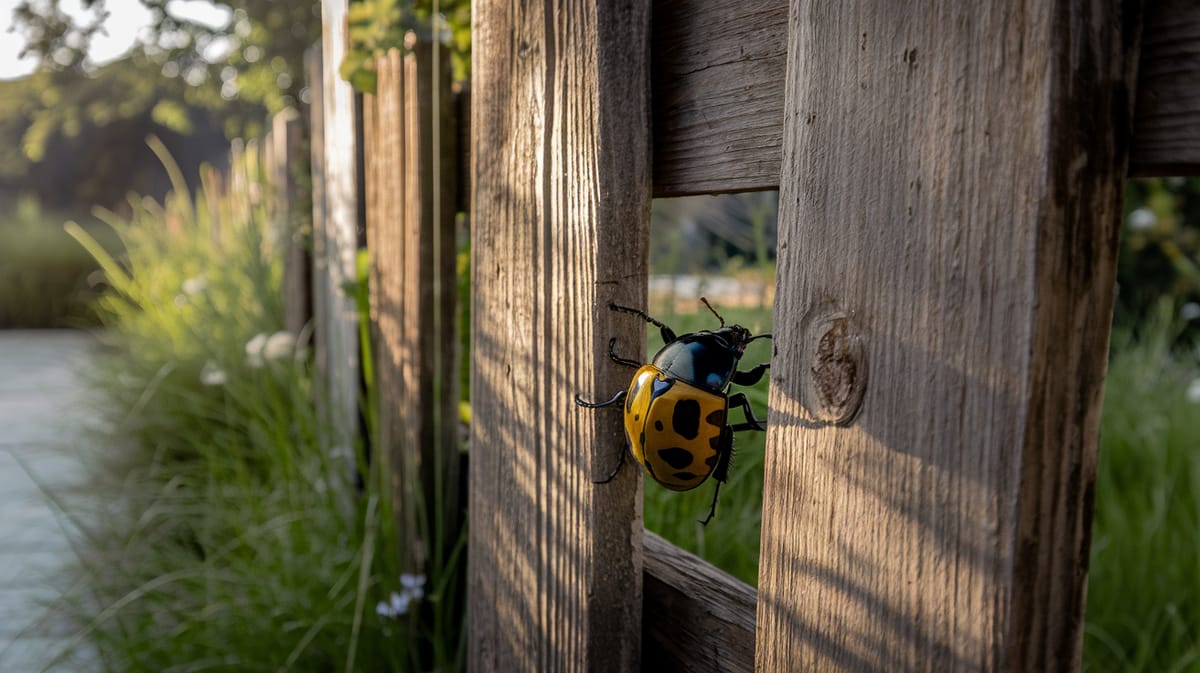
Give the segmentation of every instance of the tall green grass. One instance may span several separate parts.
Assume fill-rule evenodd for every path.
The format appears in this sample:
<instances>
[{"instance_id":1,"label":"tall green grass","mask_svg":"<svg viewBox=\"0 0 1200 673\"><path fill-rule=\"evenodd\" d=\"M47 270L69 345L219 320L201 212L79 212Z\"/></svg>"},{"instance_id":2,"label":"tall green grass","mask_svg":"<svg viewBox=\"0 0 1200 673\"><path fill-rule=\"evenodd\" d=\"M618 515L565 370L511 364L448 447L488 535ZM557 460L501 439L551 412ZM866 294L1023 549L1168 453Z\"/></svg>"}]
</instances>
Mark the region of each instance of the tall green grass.
<instances>
[{"instance_id":1,"label":"tall green grass","mask_svg":"<svg viewBox=\"0 0 1200 673\"><path fill-rule=\"evenodd\" d=\"M118 261L79 228L72 232L101 263L111 289L98 303L108 334L108 349L96 365L94 385L109 437L96 452L85 492L59 500L78 527L73 587L61 600L58 611L75 627L75 642L104 672L263 671L383 671L456 670L461 664L460 573L455 558L430 568L401 568L386 480L378 465L367 462L364 447L333 447L315 407L306 336L281 332L280 264L264 232L268 218L253 189L220 199L216 212L207 211L208 198L190 199L176 171L164 155L177 187L164 204L133 199L129 219L103 213L124 244L128 256ZM258 180L253 164L239 168L249 186Z\"/></svg>"},{"instance_id":2,"label":"tall green grass","mask_svg":"<svg viewBox=\"0 0 1200 673\"><path fill-rule=\"evenodd\" d=\"M1182 329L1161 306L1155 316L1137 329L1119 328L1114 332L1102 421L1084 648L1084 670L1096 672L1147 673L1200 672L1200 399L1200 353L1193 345L1175 343Z\"/></svg>"}]
</instances>

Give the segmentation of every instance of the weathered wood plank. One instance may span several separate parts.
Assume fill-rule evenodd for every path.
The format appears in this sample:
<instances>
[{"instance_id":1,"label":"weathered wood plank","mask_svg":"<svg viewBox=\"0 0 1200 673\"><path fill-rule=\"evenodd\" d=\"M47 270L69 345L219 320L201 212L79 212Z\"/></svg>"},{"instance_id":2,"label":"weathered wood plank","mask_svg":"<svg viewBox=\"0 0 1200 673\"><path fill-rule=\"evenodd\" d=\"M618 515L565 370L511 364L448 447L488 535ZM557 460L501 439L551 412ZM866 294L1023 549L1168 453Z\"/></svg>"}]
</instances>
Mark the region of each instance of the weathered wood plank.
<instances>
[{"instance_id":1,"label":"weathered wood plank","mask_svg":"<svg viewBox=\"0 0 1200 673\"><path fill-rule=\"evenodd\" d=\"M718 569L698 557L675 546L653 533L646 531L644 541L643 671L647 673L663 673L713 670L733 673L753 671L754 665L756 591L753 587Z\"/></svg>"},{"instance_id":2,"label":"weathered wood plank","mask_svg":"<svg viewBox=\"0 0 1200 673\"><path fill-rule=\"evenodd\" d=\"M757 671L1070 671L1078 669L1098 428L1111 317L1123 179L1127 168L1136 26L1122 21L1141 15L1128 3L1067 0L970 4L949 0L910 5L874 0L819 4L793 0L791 10L772 387L767 444L757 629Z\"/></svg>"},{"instance_id":3,"label":"weathered wood plank","mask_svg":"<svg viewBox=\"0 0 1200 673\"><path fill-rule=\"evenodd\" d=\"M272 129L268 142L268 170L273 192L273 229L284 262L282 285L285 328L295 334L300 334L308 324L312 316L311 303L311 283L309 245L304 232L303 222L298 219L299 191L295 178L303 143L303 121L296 110L289 108L274 115L272 119Z\"/></svg>"},{"instance_id":4,"label":"weathered wood plank","mask_svg":"<svg viewBox=\"0 0 1200 673\"><path fill-rule=\"evenodd\" d=\"M425 567L426 554L449 551L430 547L436 541L422 538L437 530L445 531L449 545L460 507L456 506L459 463L457 409L455 239L456 168L453 155L454 109L451 97L449 60L442 50L435 79L432 46L412 40L406 56L395 50L376 58L377 92L364 100L364 117L367 122L368 249L370 254L372 331L379 395L378 406L380 456L388 461L393 511L406 562L414 572Z\"/></svg>"},{"instance_id":5,"label":"weathered wood plank","mask_svg":"<svg viewBox=\"0 0 1200 673\"><path fill-rule=\"evenodd\" d=\"M357 312L354 299L343 289L355 280L359 222L358 132L353 89L339 76L338 69L346 49L346 22L347 0L322 0L322 45L319 71L312 73L319 80L320 106L322 141L313 143L314 182L321 181L320 187L314 187L313 262L314 301L314 340L317 346L317 368L322 384L322 403L332 427L331 442L345 448L353 447L358 429L358 397L359 381Z\"/></svg>"},{"instance_id":6,"label":"weathered wood plank","mask_svg":"<svg viewBox=\"0 0 1200 673\"><path fill-rule=\"evenodd\" d=\"M750 3L737 0L658 0L654 5L653 73L654 93L654 191L656 196L754 190L778 184L783 112L783 81L785 64L787 4L779 1Z\"/></svg>"},{"instance_id":7,"label":"weathered wood plank","mask_svg":"<svg viewBox=\"0 0 1200 673\"><path fill-rule=\"evenodd\" d=\"M561 0L521 3L479 0L473 10L472 151L472 419L471 430L468 666L471 671L631 671L638 670L642 603L641 481L636 470L626 470L610 483L596 484L625 447L619 410L583 410L572 403L574 393L606 397L628 385L629 372L607 359L608 338L616 336L628 351L644 344L644 325L608 310L608 303L645 304L650 191L649 100L649 2L568 2Z\"/></svg>"},{"instance_id":8,"label":"weathered wood plank","mask_svg":"<svg viewBox=\"0 0 1200 673\"><path fill-rule=\"evenodd\" d=\"M1145 28L1138 77L1136 109L1130 172L1134 176L1200 175L1200 3L1195 0L1158 0L1147 3Z\"/></svg>"},{"instance_id":9,"label":"weathered wood plank","mask_svg":"<svg viewBox=\"0 0 1200 673\"><path fill-rule=\"evenodd\" d=\"M786 0L768 0L749 4L726 0L656 0L653 43L654 99L654 194L658 196L778 189L783 125L783 76L787 42ZM1191 0L1161 0L1148 8L1146 40L1142 52L1131 173L1138 175L1200 174L1200 4Z\"/></svg>"}]
</instances>

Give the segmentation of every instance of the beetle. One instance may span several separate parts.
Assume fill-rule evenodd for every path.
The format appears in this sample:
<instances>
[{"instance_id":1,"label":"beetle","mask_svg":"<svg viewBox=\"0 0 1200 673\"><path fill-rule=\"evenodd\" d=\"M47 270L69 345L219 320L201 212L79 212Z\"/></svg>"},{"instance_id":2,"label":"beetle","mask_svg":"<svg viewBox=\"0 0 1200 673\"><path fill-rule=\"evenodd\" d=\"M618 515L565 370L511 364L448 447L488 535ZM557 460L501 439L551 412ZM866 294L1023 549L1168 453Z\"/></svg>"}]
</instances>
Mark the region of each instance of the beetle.
<instances>
[{"instance_id":1,"label":"beetle","mask_svg":"<svg viewBox=\"0 0 1200 673\"><path fill-rule=\"evenodd\" d=\"M748 343L773 336L769 333L754 335L741 325L728 325L703 296L699 299L720 321L719 329L677 335L669 326L638 309L609 303L610 310L634 315L659 328L664 345L647 365L618 355L615 351L616 338L609 339L608 356L616 363L636 369L628 390L621 390L605 402L586 402L576 393L575 404L587 408L609 407L624 401L624 425L631 453L650 478L670 490L685 491L694 489L712 476L716 484L708 516L700 523L706 525L714 517L720 486L727 481L733 452L734 433L745 430L766 430L766 423L756 417L747 397L741 392L730 393L730 385L749 386L760 381L770 365L765 362L743 372L736 369ZM728 424L729 409L741 407L746 422ZM616 468L599 484L611 481L625 463L624 451Z\"/></svg>"}]
</instances>

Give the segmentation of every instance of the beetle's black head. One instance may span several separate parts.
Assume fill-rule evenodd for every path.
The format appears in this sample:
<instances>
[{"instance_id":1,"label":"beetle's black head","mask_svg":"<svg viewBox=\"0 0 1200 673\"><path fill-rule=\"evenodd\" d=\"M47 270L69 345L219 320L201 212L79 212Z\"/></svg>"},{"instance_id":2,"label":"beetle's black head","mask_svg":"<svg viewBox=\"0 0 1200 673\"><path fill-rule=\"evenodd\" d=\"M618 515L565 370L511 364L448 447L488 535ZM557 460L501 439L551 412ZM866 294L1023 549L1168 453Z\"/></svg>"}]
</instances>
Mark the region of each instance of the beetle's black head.
<instances>
[{"instance_id":1,"label":"beetle's black head","mask_svg":"<svg viewBox=\"0 0 1200 673\"><path fill-rule=\"evenodd\" d=\"M727 348L737 353L739 358L752 337L749 330L739 325L731 325L719 329L712 333L715 338L725 343Z\"/></svg>"},{"instance_id":2,"label":"beetle's black head","mask_svg":"<svg viewBox=\"0 0 1200 673\"><path fill-rule=\"evenodd\" d=\"M662 348L654 357L653 364L659 369L676 378L701 388L720 393L727 387L735 372L739 361L747 344L756 338L744 327L732 325L713 331L703 331L682 335Z\"/></svg>"}]
</instances>

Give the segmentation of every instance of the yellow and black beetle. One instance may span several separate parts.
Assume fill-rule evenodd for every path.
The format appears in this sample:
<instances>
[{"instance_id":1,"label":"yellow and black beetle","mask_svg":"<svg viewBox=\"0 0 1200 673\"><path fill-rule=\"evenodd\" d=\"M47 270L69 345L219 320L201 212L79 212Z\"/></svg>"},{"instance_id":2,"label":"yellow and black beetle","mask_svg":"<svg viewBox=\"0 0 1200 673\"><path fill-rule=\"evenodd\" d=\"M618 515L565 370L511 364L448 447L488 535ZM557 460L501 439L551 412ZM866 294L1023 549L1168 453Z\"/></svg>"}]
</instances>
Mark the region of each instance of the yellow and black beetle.
<instances>
[{"instance_id":1,"label":"yellow and black beetle","mask_svg":"<svg viewBox=\"0 0 1200 673\"><path fill-rule=\"evenodd\" d=\"M729 385L750 386L761 380L770 365L764 362L746 371L738 371L737 366L747 344L760 338L772 338L769 333L752 336L749 330L739 325L726 326L724 320L702 296L702 301L721 323L718 330L677 335L670 327L638 309L609 304L611 310L632 314L659 328L665 344L649 365L618 356L615 351L616 338L609 340L609 356L615 362L637 369L629 388L618 392L609 400L596 403L584 402L577 393L574 400L578 405L589 408L606 407L624 401L624 423L632 454L650 478L669 489L683 491L694 489L711 475L717 483L708 515L701 523L706 524L714 517L720 485L727 481L733 450L733 433L744 430L765 430L765 423L756 418L744 392L729 394ZM727 418L730 407L741 407L747 421L729 425ZM624 463L624 451L619 464L602 483L611 481Z\"/></svg>"}]
</instances>

